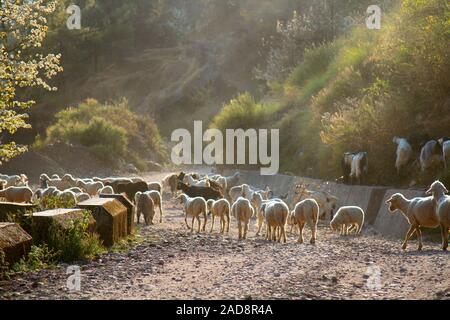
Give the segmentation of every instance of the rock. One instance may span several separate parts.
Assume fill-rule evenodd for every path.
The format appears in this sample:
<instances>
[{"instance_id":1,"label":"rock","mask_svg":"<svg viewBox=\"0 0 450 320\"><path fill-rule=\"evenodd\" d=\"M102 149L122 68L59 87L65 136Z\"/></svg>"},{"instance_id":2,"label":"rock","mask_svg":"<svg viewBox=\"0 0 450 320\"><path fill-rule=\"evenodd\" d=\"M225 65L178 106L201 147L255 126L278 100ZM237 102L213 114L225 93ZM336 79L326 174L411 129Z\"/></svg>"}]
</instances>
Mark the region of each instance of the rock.
<instances>
[{"instance_id":1,"label":"rock","mask_svg":"<svg viewBox=\"0 0 450 320\"><path fill-rule=\"evenodd\" d=\"M158 261L158 265L164 265L165 263L165 261L161 259Z\"/></svg>"},{"instance_id":2,"label":"rock","mask_svg":"<svg viewBox=\"0 0 450 320\"><path fill-rule=\"evenodd\" d=\"M152 161L148 161L146 162L147 170L152 171L161 172L163 170L163 166L160 164L156 162Z\"/></svg>"},{"instance_id":3,"label":"rock","mask_svg":"<svg viewBox=\"0 0 450 320\"><path fill-rule=\"evenodd\" d=\"M0 251L3 251L5 256L5 261L10 265L11 265L17 262L23 257L27 255L31 248L32 241L32 237L21 228L18 224L12 223L0 223Z\"/></svg>"},{"instance_id":4,"label":"rock","mask_svg":"<svg viewBox=\"0 0 450 320\"><path fill-rule=\"evenodd\" d=\"M139 173L139 171L134 164L128 163L130 164L125 165L124 170L125 171L131 173Z\"/></svg>"}]
</instances>

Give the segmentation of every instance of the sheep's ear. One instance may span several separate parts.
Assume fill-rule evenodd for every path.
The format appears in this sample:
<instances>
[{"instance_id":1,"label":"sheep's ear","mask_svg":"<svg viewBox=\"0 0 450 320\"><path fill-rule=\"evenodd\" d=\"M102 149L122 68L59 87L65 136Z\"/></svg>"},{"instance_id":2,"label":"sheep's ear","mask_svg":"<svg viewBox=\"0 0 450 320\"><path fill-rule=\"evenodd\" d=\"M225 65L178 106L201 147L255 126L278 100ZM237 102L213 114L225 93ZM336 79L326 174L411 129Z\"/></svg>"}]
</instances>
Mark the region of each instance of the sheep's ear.
<instances>
[{"instance_id":1,"label":"sheep's ear","mask_svg":"<svg viewBox=\"0 0 450 320\"><path fill-rule=\"evenodd\" d=\"M392 200L393 200L392 197L388 199L385 203L387 204L391 204Z\"/></svg>"},{"instance_id":2,"label":"sheep's ear","mask_svg":"<svg viewBox=\"0 0 450 320\"><path fill-rule=\"evenodd\" d=\"M432 195L433 193L433 192L432 188L430 188L424 193L427 195Z\"/></svg>"}]
</instances>

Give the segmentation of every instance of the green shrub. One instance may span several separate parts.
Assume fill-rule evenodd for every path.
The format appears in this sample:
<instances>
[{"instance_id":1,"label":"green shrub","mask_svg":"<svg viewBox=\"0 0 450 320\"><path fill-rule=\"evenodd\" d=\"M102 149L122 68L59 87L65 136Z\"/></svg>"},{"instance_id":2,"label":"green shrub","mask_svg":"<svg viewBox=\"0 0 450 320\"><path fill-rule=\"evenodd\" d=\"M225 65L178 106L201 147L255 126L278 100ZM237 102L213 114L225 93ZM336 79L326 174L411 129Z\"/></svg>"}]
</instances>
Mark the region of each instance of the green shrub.
<instances>
[{"instance_id":1,"label":"green shrub","mask_svg":"<svg viewBox=\"0 0 450 320\"><path fill-rule=\"evenodd\" d=\"M36 146L40 146L60 142L88 147L97 157L109 163L117 162L121 159L130 162L129 154L133 153L140 158L156 157L155 160L163 162L167 160L168 154L156 124L152 118L135 114L129 108L127 100L123 99L111 104L102 104L93 99L88 99L75 108L66 108L55 115L56 123L47 128L45 141L39 137L35 142Z\"/></svg>"},{"instance_id":2,"label":"green shrub","mask_svg":"<svg viewBox=\"0 0 450 320\"><path fill-rule=\"evenodd\" d=\"M240 95L235 99L231 100L229 104L223 107L220 113L212 121L211 127L216 128L221 130L243 128L241 129L256 128L262 128L267 127L267 123L269 123L273 120L272 116L279 108L279 104L269 104L257 103L254 98L248 92Z\"/></svg>"},{"instance_id":3,"label":"green shrub","mask_svg":"<svg viewBox=\"0 0 450 320\"><path fill-rule=\"evenodd\" d=\"M0 280L4 278L7 274L9 268L9 264L5 261L5 255L4 251L0 249Z\"/></svg>"},{"instance_id":4,"label":"green shrub","mask_svg":"<svg viewBox=\"0 0 450 320\"><path fill-rule=\"evenodd\" d=\"M61 208L72 208L77 204L72 200L70 200L66 201L58 197L49 196L42 198L38 203L38 209L39 211L43 211Z\"/></svg>"},{"instance_id":5,"label":"green shrub","mask_svg":"<svg viewBox=\"0 0 450 320\"><path fill-rule=\"evenodd\" d=\"M38 246L33 245L27 257L22 258L18 263L14 264L11 268L10 273L21 273L25 272L38 271L43 269L47 269L55 266L58 260L58 255L55 251L51 249L45 244Z\"/></svg>"},{"instance_id":6,"label":"green shrub","mask_svg":"<svg viewBox=\"0 0 450 320\"><path fill-rule=\"evenodd\" d=\"M57 253L58 260L66 262L71 262L81 260L91 259L96 255L104 251L97 234L89 234L88 229L91 217L90 212L86 211L84 213L83 219L75 219L70 221L68 226L62 227L57 224L51 224L49 231L49 237L47 241L47 244L50 249Z\"/></svg>"}]
</instances>

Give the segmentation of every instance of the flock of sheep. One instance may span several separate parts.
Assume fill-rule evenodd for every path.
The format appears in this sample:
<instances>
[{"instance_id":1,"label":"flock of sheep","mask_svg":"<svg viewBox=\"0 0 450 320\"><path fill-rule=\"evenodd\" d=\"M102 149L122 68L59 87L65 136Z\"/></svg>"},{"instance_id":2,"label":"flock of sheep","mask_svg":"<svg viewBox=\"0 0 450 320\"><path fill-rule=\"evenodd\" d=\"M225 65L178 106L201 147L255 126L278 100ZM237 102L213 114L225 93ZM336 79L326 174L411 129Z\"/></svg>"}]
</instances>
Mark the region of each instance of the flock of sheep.
<instances>
[{"instance_id":1,"label":"flock of sheep","mask_svg":"<svg viewBox=\"0 0 450 320\"><path fill-rule=\"evenodd\" d=\"M163 221L162 194L164 190L170 191L177 202L182 203L187 228L192 231L197 220L197 232L205 231L209 215L212 219L209 232L213 232L216 219L220 221L220 233L229 232L231 216L237 221L239 239L246 239L251 218L256 218L258 228L255 236L259 236L265 224L265 239L271 241L286 242L286 227L298 229L298 242L303 244L303 230L306 224L311 231L310 244L316 243L318 220L323 219L328 220L333 231L346 235L352 233L359 234L364 226L364 210L356 206L349 206L338 208L338 198L325 191L309 191L305 185L297 185L293 191L292 203L287 202L288 194L275 197L268 186L262 190L246 184L240 184L241 176L238 172L232 176L189 174L182 173L169 175L160 182L147 182L140 178L121 178L113 177L80 179L67 174L62 177L55 175L50 177L46 174L40 175L40 187L33 191L28 185L28 178L24 175L0 175L0 197L9 202L32 203L50 196L77 203L104 194L122 194L135 204L138 224L142 214L147 225L153 224L156 209L160 209L159 223ZM395 194L387 202L391 212L401 211L411 225L402 246L406 250L407 242L415 232L418 237L419 245L418 250L422 249L421 227L436 228L440 226L442 233L442 248L447 251L450 225L450 197L446 188L441 182L435 181L428 190L429 197L407 199L401 194ZM190 225L187 218L191 219Z\"/></svg>"},{"instance_id":2,"label":"flock of sheep","mask_svg":"<svg viewBox=\"0 0 450 320\"><path fill-rule=\"evenodd\" d=\"M417 149L421 151L420 152L415 160L414 149L411 144L406 138L394 137L393 142L397 145L395 166L399 175L402 174L407 166L412 163L417 165L422 173L427 171L442 164L446 169L448 160L450 160L450 138L442 138L438 139L424 140ZM368 152L356 152L354 153L348 152L343 155L341 164L343 173L343 177L342 178L345 183L360 183L368 174Z\"/></svg>"}]
</instances>

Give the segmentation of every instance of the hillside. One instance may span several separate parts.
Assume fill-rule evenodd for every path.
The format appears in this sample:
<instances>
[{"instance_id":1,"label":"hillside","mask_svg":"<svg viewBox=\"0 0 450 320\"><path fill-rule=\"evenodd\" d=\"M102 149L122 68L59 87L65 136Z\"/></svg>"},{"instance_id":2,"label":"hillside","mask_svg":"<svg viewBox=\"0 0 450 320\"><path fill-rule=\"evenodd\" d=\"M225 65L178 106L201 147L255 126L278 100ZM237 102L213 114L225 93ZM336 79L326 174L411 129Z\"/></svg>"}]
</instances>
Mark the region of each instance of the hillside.
<instances>
[{"instance_id":1,"label":"hillside","mask_svg":"<svg viewBox=\"0 0 450 320\"><path fill-rule=\"evenodd\" d=\"M448 128L450 100L450 8L444 1L403 1L383 18L382 30L369 30L363 25L354 27L333 41L308 48L305 52L303 61L297 65L286 79L271 83L272 90L263 100L253 100L245 94L225 107L212 123L212 127L229 128L244 126L249 123L264 127L280 128L281 170L334 180L342 175L340 166L342 154L348 151L369 151L370 173L368 183L391 184L427 183L438 176L445 180L450 177L446 170L435 171L429 176L420 175L415 164L411 163L406 177L398 177L395 170L395 146L392 141L394 136L406 137L413 143L416 158L420 151L419 146L423 139L449 136ZM235 112L245 105L246 112L237 117Z\"/></svg>"}]
</instances>

